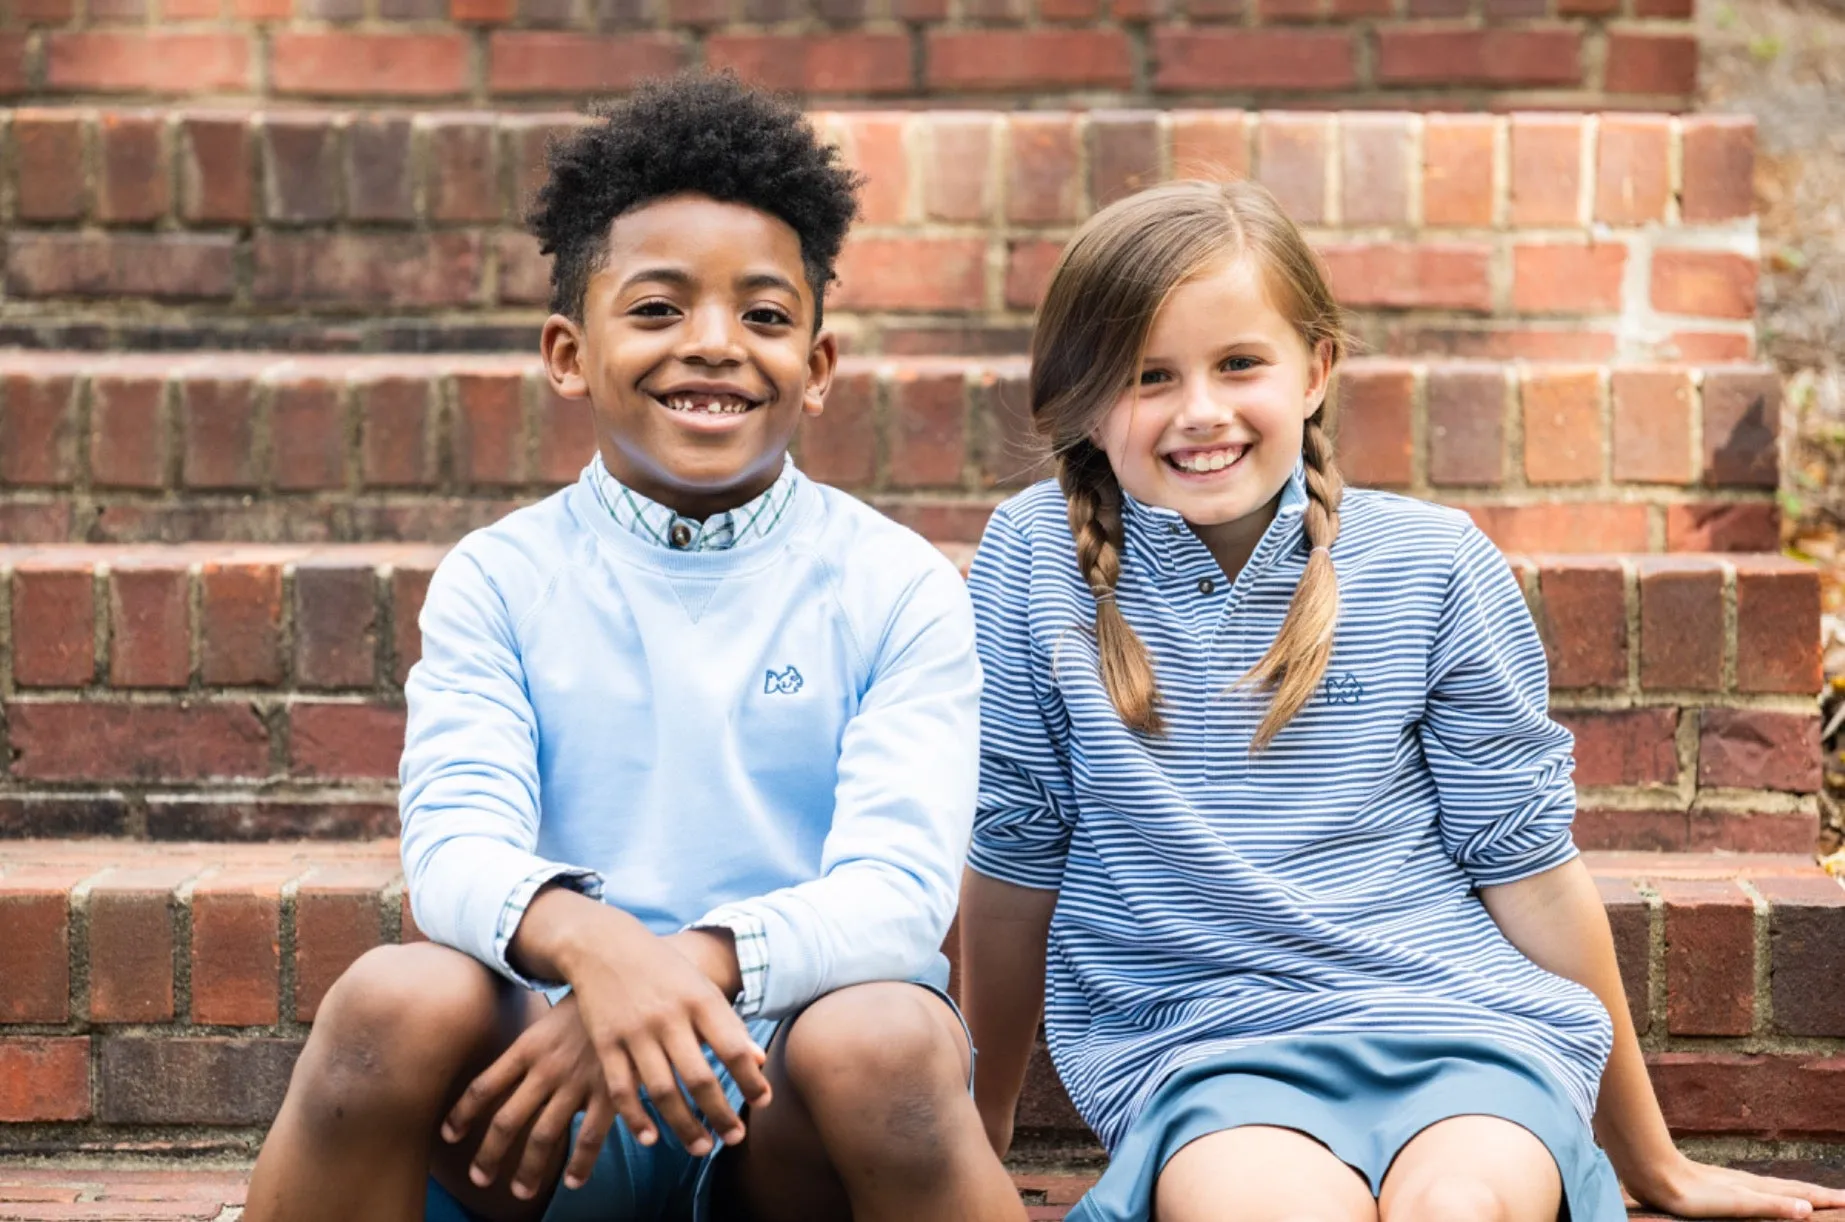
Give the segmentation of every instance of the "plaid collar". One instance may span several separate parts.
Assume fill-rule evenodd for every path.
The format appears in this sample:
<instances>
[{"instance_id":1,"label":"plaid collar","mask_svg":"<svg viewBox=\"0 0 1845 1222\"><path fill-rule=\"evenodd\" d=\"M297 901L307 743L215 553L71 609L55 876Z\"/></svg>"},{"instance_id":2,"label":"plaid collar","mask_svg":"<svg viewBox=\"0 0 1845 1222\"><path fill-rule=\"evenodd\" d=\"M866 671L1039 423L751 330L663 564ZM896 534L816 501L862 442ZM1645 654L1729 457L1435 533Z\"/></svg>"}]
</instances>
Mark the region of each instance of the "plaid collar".
<instances>
[{"instance_id":1,"label":"plaid collar","mask_svg":"<svg viewBox=\"0 0 1845 1222\"><path fill-rule=\"evenodd\" d=\"M755 539L768 537L785 515L795 496L795 469L790 459L785 458L782 470L769 489L747 503L701 521L684 516L629 489L612 476L598 453L593 461L593 484L599 500L619 526L645 541L675 551L719 551Z\"/></svg>"}]
</instances>

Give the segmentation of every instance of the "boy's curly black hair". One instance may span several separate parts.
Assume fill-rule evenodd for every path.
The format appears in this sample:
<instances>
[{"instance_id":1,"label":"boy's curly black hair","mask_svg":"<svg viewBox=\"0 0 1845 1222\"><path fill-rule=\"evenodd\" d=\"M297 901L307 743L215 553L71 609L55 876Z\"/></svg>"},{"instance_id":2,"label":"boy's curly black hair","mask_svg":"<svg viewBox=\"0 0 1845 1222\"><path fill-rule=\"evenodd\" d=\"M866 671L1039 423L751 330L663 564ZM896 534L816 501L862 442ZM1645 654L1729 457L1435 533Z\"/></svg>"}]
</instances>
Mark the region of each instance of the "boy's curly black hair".
<instances>
[{"instance_id":1,"label":"boy's curly black hair","mask_svg":"<svg viewBox=\"0 0 1845 1222\"><path fill-rule=\"evenodd\" d=\"M627 102L597 111L601 120L554 142L549 151L549 177L535 197L527 220L546 254L553 254L551 310L581 322L588 281L606 258L610 224L623 213L663 197L687 192L755 208L784 220L799 236L806 276L815 296L817 329L824 291L834 277L834 264L856 210L861 177L840 164L838 151L820 140L801 110L791 101L748 87L729 72L688 72L642 85Z\"/></svg>"}]
</instances>

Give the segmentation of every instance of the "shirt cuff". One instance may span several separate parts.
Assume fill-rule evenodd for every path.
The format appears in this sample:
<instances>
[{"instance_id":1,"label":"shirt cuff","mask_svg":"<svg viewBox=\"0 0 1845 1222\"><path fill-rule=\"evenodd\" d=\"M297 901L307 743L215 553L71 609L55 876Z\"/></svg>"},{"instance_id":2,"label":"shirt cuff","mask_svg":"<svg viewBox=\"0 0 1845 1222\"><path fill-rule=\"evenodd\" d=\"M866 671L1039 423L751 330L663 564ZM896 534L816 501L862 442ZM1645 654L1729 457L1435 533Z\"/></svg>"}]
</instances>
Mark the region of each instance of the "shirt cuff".
<instances>
[{"instance_id":1,"label":"shirt cuff","mask_svg":"<svg viewBox=\"0 0 1845 1222\"><path fill-rule=\"evenodd\" d=\"M513 981L529 989L548 990L560 987L565 982L527 979L511 965L509 957L510 943L529 906L540 889L549 884L561 885L595 900L602 899L603 881L595 871L574 867L548 864L531 872L508 894L501 907L494 938L493 951L499 970Z\"/></svg>"},{"instance_id":2,"label":"shirt cuff","mask_svg":"<svg viewBox=\"0 0 1845 1222\"><path fill-rule=\"evenodd\" d=\"M769 964L767 928L760 916L738 908L720 907L689 926L690 929L726 929L732 934L742 985L733 1007L740 1016L747 1019L759 1016L764 1005Z\"/></svg>"}]
</instances>

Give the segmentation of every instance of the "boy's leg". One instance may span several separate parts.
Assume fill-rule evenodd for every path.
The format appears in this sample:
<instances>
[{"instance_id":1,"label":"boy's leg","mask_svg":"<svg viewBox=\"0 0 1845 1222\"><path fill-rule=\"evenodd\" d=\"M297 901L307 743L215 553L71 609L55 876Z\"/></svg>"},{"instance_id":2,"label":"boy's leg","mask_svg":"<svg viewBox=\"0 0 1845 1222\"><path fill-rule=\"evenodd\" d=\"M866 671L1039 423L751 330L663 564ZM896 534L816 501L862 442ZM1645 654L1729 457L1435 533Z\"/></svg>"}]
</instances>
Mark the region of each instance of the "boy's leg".
<instances>
[{"instance_id":1,"label":"boy's leg","mask_svg":"<svg viewBox=\"0 0 1845 1222\"><path fill-rule=\"evenodd\" d=\"M1155 1222L1377 1222L1378 1208L1365 1181L1325 1146L1300 1132L1272 1126L1243 1126L1209 1134L1184 1146L1169 1160L1157 1179L1153 1215Z\"/></svg>"},{"instance_id":2,"label":"boy's leg","mask_svg":"<svg viewBox=\"0 0 1845 1222\"><path fill-rule=\"evenodd\" d=\"M293 1074L284 1104L262 1147L251 1182L245 1214L247 1222L361 1218L374 1222L421 1222L433 1156L442 1179L470 1209L501 1222L538 1217L544 1202L518 1202L500 1185L486 1193L467 1184L466 1165L477 1140L450 1147L438 1139L438 1125L460 1090L544 1010L544 998L509 985L465 954L427 943L376 948L359 959L328 992Z\"/></svg>"},{"instance_id":3,"label":"boy's leg","mask_svg":"<svg viewBox=\"0 0 1845 1222\"><path fill-rule=\"evenodd\" d=\"M964 1025L940 997L913 984L879 983L846 988L820 999L776 1033L767 1068L775 1099L768 1107L750 1110L746 1142L719 1158L714 1217L770 1222L1022 1222L1025 1216L1017 1191L990 1146L968 1090L970 1056Z\"/></svg>"}]
</instances>

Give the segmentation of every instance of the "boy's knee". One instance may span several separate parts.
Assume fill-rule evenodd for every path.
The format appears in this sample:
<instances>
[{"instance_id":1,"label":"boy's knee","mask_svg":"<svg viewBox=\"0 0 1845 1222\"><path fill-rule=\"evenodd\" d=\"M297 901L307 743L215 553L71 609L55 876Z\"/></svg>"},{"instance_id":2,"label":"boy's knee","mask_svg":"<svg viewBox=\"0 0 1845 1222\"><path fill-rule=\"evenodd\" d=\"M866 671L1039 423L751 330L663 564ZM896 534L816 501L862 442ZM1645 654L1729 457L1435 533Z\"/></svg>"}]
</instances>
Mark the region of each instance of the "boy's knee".
<instances>
[{"instance_id":1,"label":"boy's knee","mask_svg":"<svg viewBox=\"0 0 1845 1222\"><path fill-rule=\"evenodd\" d=\"M1429 1178L1393 1198L1387 1222L1397 1218L1417 1222L1504 1222L1508 1215L1506 1203L1490 1185L1463 1173Z\"/></svg>"}]
</instances>

